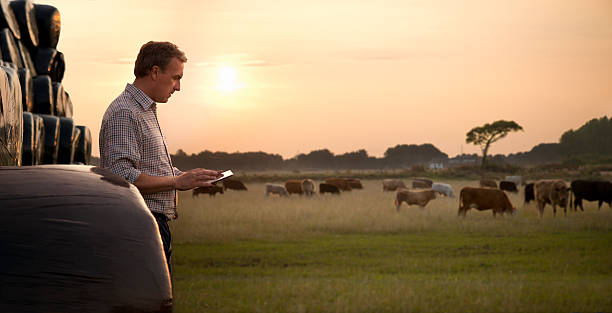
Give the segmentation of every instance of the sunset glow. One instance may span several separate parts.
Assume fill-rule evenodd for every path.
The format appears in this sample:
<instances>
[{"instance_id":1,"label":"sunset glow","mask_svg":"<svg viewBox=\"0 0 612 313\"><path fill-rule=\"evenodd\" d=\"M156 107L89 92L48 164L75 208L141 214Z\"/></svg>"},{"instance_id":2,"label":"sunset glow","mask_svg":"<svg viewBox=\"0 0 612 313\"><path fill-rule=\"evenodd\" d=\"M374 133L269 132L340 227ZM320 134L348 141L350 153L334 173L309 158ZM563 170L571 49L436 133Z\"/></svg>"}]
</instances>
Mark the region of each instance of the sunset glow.
<instances>
[{"instance_id":1,"label":"sunset glow","mask_svg":"<svg viewBox=\"0 0 612 313\"><path fill-rule=\"evenodd\" d=\"M239 82L237 81L237 77L235 69L231 67L223 65L218 70L218 74L217 89L221 91L230 92L235 91L241 87Z\"/></svg>"}]
</instances>

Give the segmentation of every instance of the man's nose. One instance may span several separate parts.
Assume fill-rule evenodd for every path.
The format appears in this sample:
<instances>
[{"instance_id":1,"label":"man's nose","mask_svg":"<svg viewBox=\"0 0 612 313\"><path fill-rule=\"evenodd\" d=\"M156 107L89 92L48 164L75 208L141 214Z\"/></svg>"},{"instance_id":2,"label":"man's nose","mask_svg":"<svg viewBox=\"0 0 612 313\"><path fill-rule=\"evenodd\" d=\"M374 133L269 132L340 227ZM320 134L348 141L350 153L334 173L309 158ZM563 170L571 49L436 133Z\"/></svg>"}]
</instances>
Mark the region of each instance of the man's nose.
<instances>
[{"instance_id":1,"label":"man's nose","mask_svg":"<svg viewBox=\"0 0 612 313\"><path fill-rule=\"evenodd\" d=\"M175 83L174 90L179 91L180 91L180 81L178 81Z\"/></svg>"}]
</instances>

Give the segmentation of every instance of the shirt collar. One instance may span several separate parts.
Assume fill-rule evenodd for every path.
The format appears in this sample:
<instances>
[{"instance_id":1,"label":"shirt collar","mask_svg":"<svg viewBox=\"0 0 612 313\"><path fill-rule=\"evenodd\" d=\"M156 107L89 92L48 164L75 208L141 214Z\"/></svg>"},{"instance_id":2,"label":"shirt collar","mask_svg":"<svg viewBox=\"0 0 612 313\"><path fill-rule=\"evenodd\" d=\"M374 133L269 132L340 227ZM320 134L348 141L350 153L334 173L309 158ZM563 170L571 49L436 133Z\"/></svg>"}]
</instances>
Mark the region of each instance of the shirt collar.
<instances>
[{"instance_id":1,"label":"shirt collar","mask_svg":"<svg viewBox=\"0 0 612 313\"><path fill-rule=\"evenodd\" d=\"M133 85L133 84L128 83L126 86L125 90L140 104L145 111L150 109L151 107L155 107L156 103L148 96L141 90Z\"/></svg>"}]
</instances>

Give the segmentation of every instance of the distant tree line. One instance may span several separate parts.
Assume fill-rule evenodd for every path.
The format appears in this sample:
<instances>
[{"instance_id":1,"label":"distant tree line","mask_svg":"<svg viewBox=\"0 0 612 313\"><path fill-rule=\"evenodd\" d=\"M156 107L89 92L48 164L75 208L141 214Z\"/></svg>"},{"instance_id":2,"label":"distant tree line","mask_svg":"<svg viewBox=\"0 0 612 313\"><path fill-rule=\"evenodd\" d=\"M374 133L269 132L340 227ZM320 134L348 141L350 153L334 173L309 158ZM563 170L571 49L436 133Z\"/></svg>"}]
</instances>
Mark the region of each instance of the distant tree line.
<instances>
[{"instance_id":1,"label":"distant tree line","mask_svg":"<svg viewBox=\"0 0 612 313\"><path fill-rule=\"evenodd\" d=\"M199 167L224 169L229 168L237 170L271 170L358 169L394 169L409 168L415 165L420 165L426 167L431 163L442 163L446 166L469 164L477 164L481 161L480 156L473 154L463 154L451 158L430 143L418 145L412 145L403 144L388 148L381 159L368 155L367 151L363 149L338 155L334 154L327 149L316 150L306 154L299 154L289 159L283 159L279 154L270 154L263 152L237 152L233 153L205 151L189 155L180 150L172 156L173 164L182 169L187 169ZM532 165L552 163L565 163L576 165L591 163L612 163L612 118L604 117L591 120L577 130L568 130L561 137L559 143L542 143L535 146L529 151L506 155L501 154L489 156L489 163L495 164Z\"/></svg>"}]
</instances>

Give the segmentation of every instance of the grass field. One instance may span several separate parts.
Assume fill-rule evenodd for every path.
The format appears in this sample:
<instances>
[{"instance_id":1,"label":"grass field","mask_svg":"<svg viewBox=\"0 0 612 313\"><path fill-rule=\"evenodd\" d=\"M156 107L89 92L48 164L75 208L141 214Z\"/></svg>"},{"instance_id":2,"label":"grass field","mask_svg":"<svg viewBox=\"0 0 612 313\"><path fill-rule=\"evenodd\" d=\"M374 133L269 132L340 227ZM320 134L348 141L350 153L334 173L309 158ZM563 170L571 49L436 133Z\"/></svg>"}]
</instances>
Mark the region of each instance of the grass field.
<instances>
[{"instance_id":1,"label":"grass field","mask_svg":"<svg viewBox=\"0 0 612 313\"><path fill-rule=\"evenodd\" d=\"M380 180L363 181L364 188L336 196L327 195L310 198L295 196L288 198L264 197L264 183L248 183L249 192L228 191L222 195L193 198L188 191L180 194L180 218L172 223L174 242L174 312L612 312L612 210L606 205L598 212L596 203L586 202L585 212L569 212L565 218L561 209L553 219L551 207L547 207L541 220L533 203L523 207L522 194L509 196L519 210L517 215L493 218L491 212L469 211L465 219L457 218L458 198L438 198L423 208L403 205L398 213L393 206L394 192L383 192ZM451 181L456 193L464 186L477 184L470 181Z\"/></svg>"}]
</instances>

